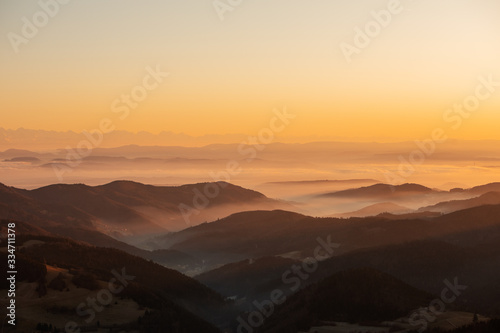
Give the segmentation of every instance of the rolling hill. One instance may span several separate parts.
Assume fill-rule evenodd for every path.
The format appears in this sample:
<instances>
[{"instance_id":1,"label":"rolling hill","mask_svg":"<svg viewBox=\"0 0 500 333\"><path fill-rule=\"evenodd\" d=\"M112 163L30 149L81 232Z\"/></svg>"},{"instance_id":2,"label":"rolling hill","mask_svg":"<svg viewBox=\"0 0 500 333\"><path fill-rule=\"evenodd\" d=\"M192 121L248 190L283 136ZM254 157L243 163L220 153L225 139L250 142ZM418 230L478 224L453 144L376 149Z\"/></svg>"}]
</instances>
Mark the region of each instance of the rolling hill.
<instances>
[{"instance_id":1,"label":"rolling hill","mask_svg":"<svg viewBox=\"0 0 500 333\"><path fill-rule=\"evenodd\" d=\"M495 238L499 233L495 231L500 225L500 205L476 207L437 217L421 217L405 219L376 217L341 219L331 218L315 218L284 211L264 211L242 212L214 222L200 225L160 237L155 240L160 248L167 248L192 255L205 261L204 269L214 268L220 265L251 258L282 255L298 252L298 259L309 256L318 244L318 236L326 240L329 236L333 243L342 244L334 252L338 255L360 249L448 236L451 242L461 241L459 235L468 234L472 241L479 242L486 237ZM491 230L486 234L483 230Z\"/></svg>"},{"instance_id":2,"label":"rolling hill","mask_svg":"<svg viewBox=\"0 0 500 333\"><path fill-rule=\"evenodd\" d=\"M389 275L370 268L361 268L337 273L316 284L310 286L288 298L284 304L278 306L259 331L269 333L277 332L284 333L295 333L300 330L308 330L312 326L324 321L329 322L337 321L357 323L371 321L393 320L408 315L412 311L428 304L432 299L431 295L412 287Z\"/></svg>"},{"instance_id":3,"label":"rolling hill","mask_svg":"<svg viewBox=\"0 0 500 333\"><path fill-rule=\"evenodd\" d=\"M108 288L108 280L121 281L124 287L114 299L121 304L129 299L142 309L141 321L148 322L157 313L166 313L151 324L155 327L176 325L184 330L202 329L211 332L219 332L213 325L223 325L225 320L226 305L220 295L194 280L175 271L146 260L115 249L95 247L56 237L38 236L24 236L17 239L19 246L32 243L34 245L24 246L22 252L18 253L18 266L22 273L18 277L18 307L24 309L20 313L22 325L30 325L34 328L36 323L28 315L33 308L39 313L46 313L44 318L52 318L53 324L59 327L70 318L86 326L82 317L78 317L74 310L85 297L95 295L102 288ZM106 310L102 310L102 315L98 316L100 321L112 325L113 317L106 317ZM139 316L126 318L127 325L140 325ZM31 289L27 283L35 283L37 287L33 291L37 294L30 296L21 291ZM60 273L57 282L52 282L59 274L48 274L54 270ZM6 282L2 282L2 289L6 288ZM1 268L6 269L6 263L2 263Z\"/></svg>"},{"instance_id":4,"label":"rolling hill","mask_svg":"<svg viewBox=\"0 0 500 333\"><path fill-rule=\"evenodd\" d=\"M384 203L379 203L368 206L356 211L337 214L331 215L331 217L345 218L352 217L363 217L374 216L385 213L400 214L407 214L412 212L413 210L406 207L389 202L382 202Z\"/></svg>"},{"instance_id":5,"label":"rolling hill","mask_svg":"<svg viewBox=\"0 0 500 333\"><path fill-rule=\"evenodd\" d=\"M438 191L429 188L421 185L415 184L391 185L379 183L374 185L363 187L339 191L331 193L322 194L321 197L342 198L378 198L376 199L406 195L417 195L438 193Z\"/></svg>"},{"instance_id":6,"label":"rolling hill","mask_svg":"<svg viewBox=\"0 0 500 333\"><path fill-rule=\"evenodd\" d=\"M127 181L117 181L105 185L93 187L81 184L68 185L64 184L52 185L32 190L22 190L0 184L0 218L14 219L22 221L34 221L39 225L62 226L76 226L92 228L117 237L122 237L146 234L155 234L172 230L178 230L192 225L226 216L242 209L273 209L281 207L292 208L289 204L267 198L263 194L224 182L206 183L178 186L155 186Z\"/></svg>"},{"instance_id":7,"label":"rolling hill","mask_svg":"<svg viewBox=\"0 0 500 333\"><path fill-rule=\"evenodd\" d=\"M432 212L449 213L460 210L486 205L496 205L500 204L500 192L487 192L477 197L469 199L459 200L455 200L443 202L430 206L423 207L416 210L419 212Z\"/></svg>"},{"instance_id":8,"label":"rolling hill","mask_svg":"<svg viewBox=\"0 0 500 333\"><path fill-rule=\"evenodd\" d=\"M227 297L233 297L237 299L247 298L248 299L259 299L267 297L271 291L281 285L281 280L283 273L293 265L301 262L288 258L274 257L261 257L263 258L251 259L229 264L223 266L213 270L193 277L198 281Z\"/></svg>"},{"instance_id":9,"label":"rolling hill","mask_svg":"<svg viewBox=\"0 0 500 333\"><path fill-rule=\"evenodd\" d=\"M493 182L495 183L491 183L477 186L467 189L466 191L470 193L479 195L484 194L490 192L500 192L500 182Z\"/></svg>"}]
</instances>

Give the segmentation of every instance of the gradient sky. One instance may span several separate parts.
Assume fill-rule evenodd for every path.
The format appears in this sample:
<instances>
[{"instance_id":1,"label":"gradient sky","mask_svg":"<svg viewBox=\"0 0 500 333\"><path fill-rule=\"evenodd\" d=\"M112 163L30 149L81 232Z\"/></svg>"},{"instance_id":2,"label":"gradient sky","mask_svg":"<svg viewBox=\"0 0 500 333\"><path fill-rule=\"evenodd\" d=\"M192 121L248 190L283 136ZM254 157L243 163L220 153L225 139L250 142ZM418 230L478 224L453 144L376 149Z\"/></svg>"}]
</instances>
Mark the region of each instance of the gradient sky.
<instances>
[{"instance_id":1,"label":"gradient sky","mask_svg":"<svg viewBox=\"0 0 500 333\"><path fill-rule=\"evenodd\" d=\"M210 0L98 0L74 0L60 7L59 12L25 45L19 45L19 53L15 53L7 36L11 32L21 35L24 15L30 19L40 8L37 1L0 0L0 85L1 127L15 129L19 127L60 131L94 129L102 118L111 118L119 130L159 132L170 131L194 135L235 133L254 134L269 123L273 108L286 107L298 117L286 130L285 135L296 136L317 135L371 140L425 138L437 127L450 127L441 119L445 110L474 92L480 75L494 75L500 82L499 1L495 0L401 0L403 11L348 65L339 47L342 42L353 44L355 26L362 27L372 19L369 12L386 8L389 1L283 0L245 0L221 21ZM497 93L481 104L480 109L457 130L448 130L448 136L463 139L500 139L500 86ZM171 75L122 121L111 110L111 103L141 82L146 73L145 67L158 65Z\"/></svg>"}]
</instances>

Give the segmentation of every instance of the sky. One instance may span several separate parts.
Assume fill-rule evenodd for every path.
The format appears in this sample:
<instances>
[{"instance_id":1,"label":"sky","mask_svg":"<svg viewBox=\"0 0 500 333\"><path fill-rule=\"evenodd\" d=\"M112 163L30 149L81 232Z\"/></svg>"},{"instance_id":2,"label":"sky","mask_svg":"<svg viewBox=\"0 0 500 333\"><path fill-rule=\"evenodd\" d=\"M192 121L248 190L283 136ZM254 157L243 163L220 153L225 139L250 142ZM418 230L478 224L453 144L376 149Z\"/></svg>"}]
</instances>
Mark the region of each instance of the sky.
<instances>
[{"instance_id":1,"label":"sky","mask_svg":"<svg viewBox=\"0 0 500 333\"><path fill-rule=\"evenodd\" d=\"M448 136L459 139L500 139L500 86L492 90L469 115L457 118L458 114L447 110L475 95L481 84L480 77L500 83L500 46L498 42L500 2L496 0L401 0L398 5L391 0L314 0L233 1L191 0L71 0L42 0L38 1L0 0L0 108L0 127L7 129L21 128L77 132L98 128L103 119L109 119L119 131L159 133L163 131L187 134L191 136L257 133L268 125L274 115L273 110L285 108L296 116L281 135L293 137L323 136L353 140L408 140L426 138L436 128L444 128ZM356 28L376 27L366 46L355 42ZM120 98L133 92L145 92L133 107ZM357 47L358 51L346 57L345 46ZM151 71L167 72L156 81L151 76ZM376 24L374 12L387 20ZM38 22L37 32L30 31L28 26ZM44 14L42 7L49 8L50 15Z\"/></svg>"}]
</instances>

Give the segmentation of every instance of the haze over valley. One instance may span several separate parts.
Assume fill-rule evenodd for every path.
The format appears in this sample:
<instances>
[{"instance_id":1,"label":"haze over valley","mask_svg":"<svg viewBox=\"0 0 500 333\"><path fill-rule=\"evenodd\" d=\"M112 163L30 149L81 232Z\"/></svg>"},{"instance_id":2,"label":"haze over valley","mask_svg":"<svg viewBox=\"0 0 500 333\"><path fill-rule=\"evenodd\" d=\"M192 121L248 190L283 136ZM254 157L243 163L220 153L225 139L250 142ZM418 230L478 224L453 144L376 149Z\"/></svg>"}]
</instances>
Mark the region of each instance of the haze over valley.
<instances>
[{"instance_id":1,"label":"haze over valley","mask_svg":"<svg viewBox=\"0 0 500 333\"><path fill-rule=\"evenodd\" d=\"M500 4L499 0L362 0L184 1L13 0L0 2L0 194L0 285L1 333L500 333L500 45L498 41Z\"/></svg>"}]
</instances>

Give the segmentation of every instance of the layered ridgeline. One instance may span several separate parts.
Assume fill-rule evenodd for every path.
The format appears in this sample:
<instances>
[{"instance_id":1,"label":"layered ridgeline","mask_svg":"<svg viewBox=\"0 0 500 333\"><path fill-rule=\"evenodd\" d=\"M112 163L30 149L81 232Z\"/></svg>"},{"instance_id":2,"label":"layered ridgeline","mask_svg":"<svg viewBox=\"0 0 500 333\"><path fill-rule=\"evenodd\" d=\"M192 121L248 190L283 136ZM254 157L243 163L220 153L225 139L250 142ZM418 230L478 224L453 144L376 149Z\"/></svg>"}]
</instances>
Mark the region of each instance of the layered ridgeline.
<instances>
[{"instance_id":1,"label":"layered ridgeline","mask_svg":"<svg viewBox=\"0 0 500 333\"><path fill-rule=\"evenodd\" d=\"M29 220L48 227L74 226L85 227L92 227L107 234L120 237L158 233L183 229L188 226L214 220L242 210L262 209L293 208L289 204L268 198L260 193L224 182L206 183L178 186L156 186L127 181L116 181L105 185L93 187L81 184L68 185L64 184L52 185L33 190L24 190L0 185L0 217L21 220Z\"/></svg>"},{"instance_id":2,"label":"layered ridgeline","mask_svg":"<svg viewBox=\"0 0 500 333\"><path fill-rule=\"evenodd\" d=\"M242 310L254 311L253 301L261 302L269 299L274 290L282 290L283 296L288 297L301 288L311 285L339 272L356 269L371 268L389 274L418 289L438 296L446 286L446 280L452 283L456 280L459 285L467 286L447 309L458 308L472 313L476 312L492 317L500 315L500 291L496 286L500 284L500 269L497 264L500 260L500 244L499 239L483 244L466 244L464 234L460 246L448 239L420 241L361 250L333 257L318 263L316 269L304 265L301 261L276 257L266 257L243 261L226 265L195 277L196 279L224 295L238 300ZM484 234L489 233L485 229Z\"/></svg>"},{"instance_id":3,"label":"layered ridgeline","mask_svg":"<svg viewBox=\"0 0 500 333\"><path fill-rule=\"evenodd\" d=\"M303 288L343 271L372 268L426 293L439 294L446 278L451 281L456 277L468 287L454 305L468 311L494 316L500 313L497 289L499 273L496 268L500 259L500 205L484 205L483 196L494 192L495 184L471 189L455 189L451 191L430 190L417 186L403 186L403 191L410 189L412 201L420 195L443 199L443 205L458 195L473 207L446 214L425 211L354 218L318 218L283 210L264 210L240 212L176 232L165 233L154 219L147 219L137 207L150 201L152 206L168 205L155 197L173 189L128 182L117 182L102 186L92 187L82 185L56 185L30 191L0 186L0 217L16 223L17 232L30 236L20 240L20 259L28 276L20 276L28 295L24 301L27 309L38 304L35 300L46 289L50 292L49 283L58 293L71 292L83 296L98 285L103 287L112 276L111 269L119 270L130 262L140 276L144 270L165 278L163 282L154 281L153 277L135 282L151 289L140 291L148 295L145 300L132 294L130 303L117 302L123 309L115 308L109 313L131 313L128 322L116 321L117 325L132 325L131 321L145 323L150 319L164 316L162 309L181 314L166 318L185 318L190 323L191 314L221 328L234 325L238 314L233 311L252 311L253 300L265 300L275 288L281 288L287 298L299 290L291 290L289 281L300 279ZM144 241L152 251L137 248L120 240L129 240L117 231L123 225L154 230L159 234ZM295 265L303 268L303 260L314 255L319 246L332 257L318 262L318 269L305 280L292 269ZM260 193L227 184L226 189L235 190L224 200L269 200ZM203 273L195 278L221 295L216 297L213 291L199 289L201 285L192 279L155 264L149 260L193 275ZM73 311L80 303L57 304L50 308L54 316ZM220 297L231 297L235 302L229 310ZM191 300L186 286L201 292ZM220 299L214 303L206 300L202 294ZM163 194L163 200L179 202L179 198L170 198ZM204 191L203 184L186 186ZM122 217L111 222L107 221L114 214ZM45 303L54 295L41 295ZM63 300L63 294L56 294L54 300ZM70 291L57 290L62 285ZM53 325L62 323L55 318ZM154 295L164 296L160 301Z\"/></svg>"},{"instance_id":4,"label":"layered ridgeline","mask_svg":"<svg viewBox=\"0 0 500 333\"><path fill-rule=\"evenodd\" d=\"M156 246L186 253L203 260L208 267L221 265L250 258L276 255L300 259L311 255L318 243L318 238L329 239L334 243L341 244L335 251L337 255L361 249L388 245L439 237L458 238L462 235L468 235L468 242L494 239L499 236L500 218L500 205L486 205L435 217L397 219L397 217L386 218L382 216L344 219L330 218L316 218L286 211L259 211L238 213L217 221L189 228L182 231L155 238Z\"/></svg>"}]
</instances>

